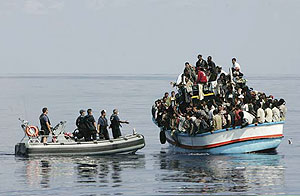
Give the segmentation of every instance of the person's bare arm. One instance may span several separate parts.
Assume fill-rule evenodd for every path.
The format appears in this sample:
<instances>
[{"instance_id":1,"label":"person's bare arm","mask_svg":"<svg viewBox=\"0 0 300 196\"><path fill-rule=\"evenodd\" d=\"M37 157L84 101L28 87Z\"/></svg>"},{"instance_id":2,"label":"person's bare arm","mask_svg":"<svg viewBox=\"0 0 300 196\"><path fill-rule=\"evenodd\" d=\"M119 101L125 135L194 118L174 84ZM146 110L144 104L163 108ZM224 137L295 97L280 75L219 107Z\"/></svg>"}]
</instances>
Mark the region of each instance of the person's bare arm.
<instances>
[{"instance_id":1,"label":"person's bare arm","mask_svg":"<svg viewBox=\"0 0 300 196\"><path fill-rule=\"evenodd\" d=\"M96 129L97 129L97 125L95 121L94 124L94 125ZM96 130L98 132L99 134L98 130Z\"/></svg>"},{"instance_id":2,"label":"person's bare arm","mask_svg":"<svg viewBox=\"0 0 300 196\"><path fill-rule=\"evenodd\" d=\"M100 124L98 124L97 127L97 132L100 133Z\"/></svg>"},{"instance_id":3,"label":"person's bare arm","mask_svg":"<svg viewBox=\"0 0 300 196\"><path fill-rule=\"evenodd\" d=\"M119 121L119 123L129 124L129 122L127 121Z\"/></svg>"}]
</instances>

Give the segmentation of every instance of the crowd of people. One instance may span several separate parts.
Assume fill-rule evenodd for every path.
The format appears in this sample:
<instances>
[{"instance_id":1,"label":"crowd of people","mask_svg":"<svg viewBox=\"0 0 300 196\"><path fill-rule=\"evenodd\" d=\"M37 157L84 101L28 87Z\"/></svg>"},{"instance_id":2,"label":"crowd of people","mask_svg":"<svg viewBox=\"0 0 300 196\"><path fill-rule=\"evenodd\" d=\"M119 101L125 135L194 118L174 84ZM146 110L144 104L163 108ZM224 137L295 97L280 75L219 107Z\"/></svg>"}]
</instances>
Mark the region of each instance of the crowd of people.
<instances>
[{"instance_id":1,"label":"crowd of people","mask_svg":"<svg viewBox=\"0 0 300 196\"><path fill-rule=\"evenodd\" d=\"M183 72L178 78L176 82L170 82L177 89L177 93L173 90L170 96L168 92L164 94L163 98L156 100L152 108L152 112L153 118L159 127L165 130L169 130L183 132L193 135L208 132L212 132L216 130L240 127L245 127L251 124L276 122L280 121L284 121L287 110L284 99L277 100L271 95L267 96L265 93L256 91L246 85L247 81L245 78L240 66L237 62L236 58L232 58L232 66L227 74L220 66L216 66L211 56L207 56L207 61L202 58L202 55L198 55L198 60L195 67L188 62L185 63L185 67Z\"/></svg>"},{"instance_id":2,"label":"crowd of people","mask_svg":"<svg viewBox=\"0 0 300 196\"><path fill-rule=\"evenodd\" d=\"M106 117L106 111L102 110L97 122L94 117L92 109L88 109L87 111L83 110L79 110L80 116L77 118L76 123L77 129L73 132L73 136L75 140L83 139L86 141L94 141L100 139L110 140L108 129L111 128L112 130L112 134L114 139L121 137L121 132L120 128L122 123L129 124L129 121L123 121L118 117L119 113L118 109L114 109L110 119L111 124L108 126L108 121ZM42 112L39 118L41 127L40 134L42 137L42 142L47 144L47 137L51 132L54 136L52 129L50 121L48 115L48 109L43 107Z\"/></svg>"}]
</instances>

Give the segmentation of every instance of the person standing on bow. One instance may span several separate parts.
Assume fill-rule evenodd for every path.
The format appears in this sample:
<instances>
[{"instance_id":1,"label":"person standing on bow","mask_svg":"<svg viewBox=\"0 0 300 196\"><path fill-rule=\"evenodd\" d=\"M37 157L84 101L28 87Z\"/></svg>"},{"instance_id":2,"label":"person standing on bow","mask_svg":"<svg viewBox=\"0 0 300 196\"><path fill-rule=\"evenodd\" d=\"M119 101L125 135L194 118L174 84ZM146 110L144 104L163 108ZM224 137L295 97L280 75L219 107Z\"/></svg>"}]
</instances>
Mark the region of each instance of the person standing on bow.
<instances>
[{"instance_id":1,"label":"person standing on bow","mask_svg":"<svg viewBox=\"0 0 300 196\"><path fill-rule=\"evenodd\" d=\"M47 137L49 136L50 132L53 134L51 128L51 124L49 119L47 115L48 114L48 110L46 107L42 109L42 113L39 118L41 127L40 135L42 136L42 141L45 145L47 142Z\"/></svg>"},{"instance_id":2,"label":"person standing on bow","mask_svg":"<svg viewBox=\"0 0 300 196\"><path fill-rule=\"evenodd\" d=\"M101 115L98 120L97 128L98 132L100 135L100 137L104 137L105 140L109 140L110 138L109 139L109 134L107 129L108 125L108 122L106 116L106 112L107 111L103 110L101 111Z\"/></svg>"},{"instance_id":3,"label":"person standing on bow","mask_svg":"<svg viewBox=\"0 0 300 196\"><path fill-rule=\"evenodd\" d=\"M113 138L115 139L120 137L121 135L120 126L121 128L121 123L129 124L129 122L127 121L121 121L118 116L119 114L118 110L114 108L113 113L110 118L111 123L110 127L112 130Z\"/></svg>"}]
</instances>

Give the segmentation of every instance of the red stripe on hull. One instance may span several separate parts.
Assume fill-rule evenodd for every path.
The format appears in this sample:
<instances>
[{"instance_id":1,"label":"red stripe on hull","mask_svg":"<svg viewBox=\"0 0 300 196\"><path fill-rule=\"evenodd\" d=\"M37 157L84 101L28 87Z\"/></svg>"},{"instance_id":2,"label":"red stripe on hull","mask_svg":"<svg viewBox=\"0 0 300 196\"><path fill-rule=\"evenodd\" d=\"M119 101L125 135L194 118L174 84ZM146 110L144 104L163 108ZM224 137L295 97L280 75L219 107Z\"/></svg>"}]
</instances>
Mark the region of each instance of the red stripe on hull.
<instances>
[{"instance_id":1,"label":"red stripe on hull","mask_svg":"<svg viewBox=\"0 0 300 196\"><path fill-rule=\"evenodd\" d=\"M206 149L218 147L230 144L246 141L261 139L265 139L282 138L283 136L283 134L277 134L275 135L259 136L243 138L232 140L224 142L202 146L191 146L180 144L174 143L176 142L169 140L167 137L167 141L172 144L186 149Z\"/></svg>"}]
</instances>

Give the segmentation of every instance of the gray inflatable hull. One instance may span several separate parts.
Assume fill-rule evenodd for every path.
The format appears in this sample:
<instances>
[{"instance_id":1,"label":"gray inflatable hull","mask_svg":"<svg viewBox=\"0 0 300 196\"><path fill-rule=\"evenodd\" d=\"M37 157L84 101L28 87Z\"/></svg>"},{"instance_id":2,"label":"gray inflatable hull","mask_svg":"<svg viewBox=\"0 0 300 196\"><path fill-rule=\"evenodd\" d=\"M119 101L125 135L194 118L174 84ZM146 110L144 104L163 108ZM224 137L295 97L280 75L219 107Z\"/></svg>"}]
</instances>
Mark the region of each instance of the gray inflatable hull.
<instances>
[{"instance_id":1,"label":"gray inflatable hull","mask_svg":"<svg viewBox=\"0 0 300 196\"><path fill-rule=\"evenodd\" d=\"M81 142L69 141L65 142L49 143L45 145L41 143L35 143L30 140L19 143L15 145L15 155L21 156L44 155L102 155L122 153L133 153L140 149L142 149L145 145L145 143L143 135L138 134L134 135L130 135L122 137L117 139L107 140L103 140L95 142Z\"/></svg>"}]
</instances>

